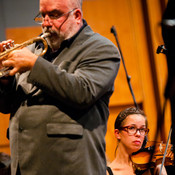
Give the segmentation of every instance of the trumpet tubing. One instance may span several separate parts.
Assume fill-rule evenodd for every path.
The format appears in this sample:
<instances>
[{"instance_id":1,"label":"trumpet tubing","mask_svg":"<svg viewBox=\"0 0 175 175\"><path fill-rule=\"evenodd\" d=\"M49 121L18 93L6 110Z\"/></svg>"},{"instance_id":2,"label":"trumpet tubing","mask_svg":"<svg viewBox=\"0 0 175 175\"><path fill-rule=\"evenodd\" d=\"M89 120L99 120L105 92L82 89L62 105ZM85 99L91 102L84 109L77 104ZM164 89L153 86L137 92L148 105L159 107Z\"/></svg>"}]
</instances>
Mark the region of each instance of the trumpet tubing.
<instances>
[{"instance_id":1,"label":"trumpet tubing","mask_svg":"<svg viewBox=\"0 0 175 175\"><path fill-rule=\"evenodd\" d=\"M43 51L39 54L40 56L44 55L47 51L48 47L48 45L45 39L45 38L50 36L50 34L49 33L45 33L39 37L36 37L26 41L21 44L16 45L13 47L4 51L5 52L0 53L0 61L8 59L7 57L9 53L15 50L20 49L32 44L41 41L39 42L43 42L44 46L44 47ZM8 74L9 72L9 68L5 67L2 67L0 70L0 78Z\"/></svg>"}]
</instances>

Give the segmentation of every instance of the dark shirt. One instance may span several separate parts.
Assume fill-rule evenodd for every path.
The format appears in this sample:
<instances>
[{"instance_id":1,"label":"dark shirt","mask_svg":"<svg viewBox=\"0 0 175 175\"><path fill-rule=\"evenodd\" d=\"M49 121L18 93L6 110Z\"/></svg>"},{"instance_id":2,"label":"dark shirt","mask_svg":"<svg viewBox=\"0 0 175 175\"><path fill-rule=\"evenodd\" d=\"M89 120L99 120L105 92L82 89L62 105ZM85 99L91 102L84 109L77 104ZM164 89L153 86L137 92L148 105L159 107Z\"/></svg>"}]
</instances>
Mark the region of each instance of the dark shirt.
<instances>
[{"instance_id":1,"label":"dark shirt","mask_svg":"<svg viewBox=\"0 0 175 175\"><path fill-rule=\"evenodd\" d=\"M147 170L140 171L136 170L135 173L137 175L141 175ZM109 175L113 175L113 173L110 167L107 167L107 172L108 170Z\"/></svg>"},{"instance_id":2,"label":"dark shirt","mask_svg":"<svg viewBox=\"0 0 175 175\"><path fill-rule=\"evenodd\" d=\"M113 175L113 173L110 167L107 167L107 172L108 170L109 175Z\"/></svg>"}]
</instances>

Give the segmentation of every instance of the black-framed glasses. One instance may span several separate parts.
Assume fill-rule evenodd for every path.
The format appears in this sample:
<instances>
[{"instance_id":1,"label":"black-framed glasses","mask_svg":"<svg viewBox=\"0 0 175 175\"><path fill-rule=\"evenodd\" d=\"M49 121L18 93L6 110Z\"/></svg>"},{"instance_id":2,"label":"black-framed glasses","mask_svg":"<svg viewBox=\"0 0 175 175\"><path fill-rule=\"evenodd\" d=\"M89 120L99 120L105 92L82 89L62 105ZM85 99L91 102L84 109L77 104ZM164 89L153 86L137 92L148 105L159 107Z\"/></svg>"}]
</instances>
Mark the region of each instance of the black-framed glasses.
<instances>
[{"instance_id":1,"label":"black-framed glasses","mask_svg":"<svg viewBox=\"0 0 175 175\"><path fill-rule=\"evenodd\" d=\"M49 22L53 20L56 20L64 16L69 14L78 8L75 8L65 13L61 14L60 15L60 11L55 10L51 12L47 13L48 16L50 21ZM42 24L44 22L46 14L42 14L43 13L39 12L34 19L34 21L38 24Z\"/></svg>"},{"instance_id":2,"label":"black-framed glasses","mask_svg":"<svg viewBox=\"0 0 175 175\"><path fill-rule=\"evenodd\" d=\"M129 135L135 135L137 132L138 130L141 136L142 135L143 136L148 134L149 130L148 128L138 128L134 126L123 126L125 127L120 127L119 131L120 130L123 130L127 132L128 132Z\"/></svg>"}]
</instances>

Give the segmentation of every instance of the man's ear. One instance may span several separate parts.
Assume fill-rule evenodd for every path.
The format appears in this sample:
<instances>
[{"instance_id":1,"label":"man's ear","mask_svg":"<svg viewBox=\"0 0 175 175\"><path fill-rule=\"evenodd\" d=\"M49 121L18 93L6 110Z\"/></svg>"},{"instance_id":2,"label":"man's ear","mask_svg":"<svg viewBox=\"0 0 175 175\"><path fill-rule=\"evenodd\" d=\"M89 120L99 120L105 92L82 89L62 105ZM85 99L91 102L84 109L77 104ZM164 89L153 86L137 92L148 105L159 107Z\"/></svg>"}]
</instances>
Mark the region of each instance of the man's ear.
<instances>
[{"instance_id":1,"label":"man's ear","mask_svg":"<svg viewBox=\"0 0 175 175\"><path fill-rule=\"evenodd\" d=\"M80 9L75 9L74 15L77 22L78 23L80 23L82 19L82 13Z\"/></svg>"},{"instance_id":2,"label":"man's ear","mask_svg":"<svg viewBox=\"0 0 175 175\"><path fill-rule=\"evenodd\" d=\"M119 129L115 129L114 132L115 136L119 141L121 139Z\"/></svg>"}]
</instances>

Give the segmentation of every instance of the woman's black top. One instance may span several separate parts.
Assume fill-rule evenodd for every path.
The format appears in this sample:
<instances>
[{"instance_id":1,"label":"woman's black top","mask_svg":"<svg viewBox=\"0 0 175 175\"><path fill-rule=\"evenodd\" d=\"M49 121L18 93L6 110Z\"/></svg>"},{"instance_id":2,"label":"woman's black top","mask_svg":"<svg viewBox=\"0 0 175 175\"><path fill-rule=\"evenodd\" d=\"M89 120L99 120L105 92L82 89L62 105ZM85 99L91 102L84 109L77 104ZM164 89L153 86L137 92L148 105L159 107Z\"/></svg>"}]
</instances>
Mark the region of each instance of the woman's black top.
<instances>
[{"instance_id":1,"label":"woman's black top","mask_svg":"<svg viewBox=\"0 0 175 175\"><path fill-rule=\"evenodd\" d=\"M113 175L113 173L110 167L107 167L107 172L108 170L109 175Z\"/></svg>"},{"instance_id":2,"label":"woman's black top","mask_svg":"<svg viewBox=\"0 0 175 175\"><path fill-rule=\"evenodd\" d=\"M137 170L135 171L136 175L142 175L145 171L146 170L140 171ZM107 167L107 172L108 170L109 175L114 175L110 167Z\"/></svg>"}]
</instances>

